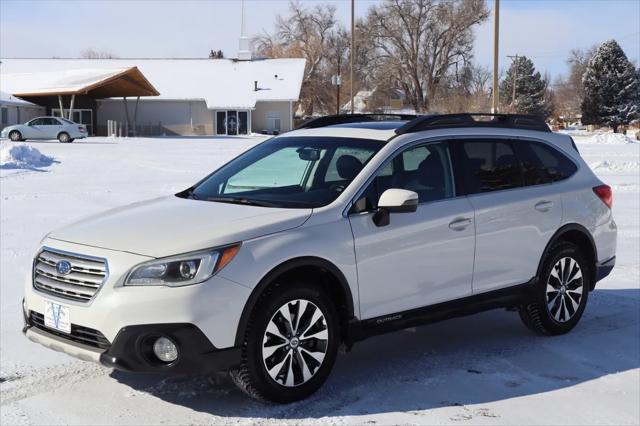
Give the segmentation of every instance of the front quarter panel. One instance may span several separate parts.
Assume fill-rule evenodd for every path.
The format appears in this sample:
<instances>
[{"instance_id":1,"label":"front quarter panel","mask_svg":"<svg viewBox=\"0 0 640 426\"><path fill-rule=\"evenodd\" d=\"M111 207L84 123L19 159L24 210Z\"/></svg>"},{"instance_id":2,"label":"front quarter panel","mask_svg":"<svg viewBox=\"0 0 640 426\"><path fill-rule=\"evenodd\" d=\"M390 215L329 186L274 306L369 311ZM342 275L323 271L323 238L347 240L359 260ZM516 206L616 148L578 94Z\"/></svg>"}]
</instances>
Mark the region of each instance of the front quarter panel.
<instances>
[{"instance_id":1,"label":"front quarter panel","mask_svg":"<svg viewBox=\"0 0 640 426\"><path fill-rule=\"evenodd\" d=\"M341 216L327 218L323 215L314 215L303 226L286 231L250 240L244 242L237 256L218 274L222 277L253 290L270 271L289 260L301 257L315 257L328 261L341 271L348 283L353 300L354 314L359 317L359 306L357 282L357 275L352 233L347 220Z\"/></svg>"}]
</instances>

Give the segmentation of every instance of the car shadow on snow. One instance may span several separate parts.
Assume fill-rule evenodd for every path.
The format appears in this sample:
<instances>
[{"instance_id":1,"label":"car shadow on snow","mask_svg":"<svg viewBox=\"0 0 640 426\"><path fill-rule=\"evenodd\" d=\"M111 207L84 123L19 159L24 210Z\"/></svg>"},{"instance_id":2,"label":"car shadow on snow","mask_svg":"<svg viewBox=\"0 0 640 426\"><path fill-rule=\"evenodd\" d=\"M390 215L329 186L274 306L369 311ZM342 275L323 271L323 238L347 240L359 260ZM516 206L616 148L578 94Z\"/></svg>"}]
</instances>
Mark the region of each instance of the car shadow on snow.
<instances>
[{"instance_id":1,"label":"car shadow on snow","mask_svg":"<svg viewBox=\"0 0 640 426\"><path fill-rule=\"evenodd\" d=\"M575 330L565 336L543 337L532 334L520 322L517 313L499 310L372 338L357 344L349 354L339 356L335 367L326 384L315 394L306 400L286 405L266 404L251 400L238 390L226 375L181 378L152 375L139 375L114 371L110 374L113 378L137 391L201 412L224 417L287 419L320 418L327 416L353 416L397 412L410 412L445 407L487 403L567 388L611 374L640 368L640 289L607 290L592 292L586 313Z\"/></svg>"}]
</instances>

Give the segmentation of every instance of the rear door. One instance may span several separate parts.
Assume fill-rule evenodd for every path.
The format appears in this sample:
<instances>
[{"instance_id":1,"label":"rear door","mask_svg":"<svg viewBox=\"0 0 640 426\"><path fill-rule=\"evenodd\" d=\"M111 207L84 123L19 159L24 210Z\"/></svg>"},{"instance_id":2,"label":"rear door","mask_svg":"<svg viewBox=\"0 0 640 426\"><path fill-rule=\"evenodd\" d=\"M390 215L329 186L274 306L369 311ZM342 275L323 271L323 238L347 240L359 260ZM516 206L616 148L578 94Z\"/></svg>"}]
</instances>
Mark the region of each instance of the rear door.
<instances>
[{"instance_id":1,"label":"rear door","mask_svg":"<svg viewBox=\"0 0 640 426\"><path fill-rule=\"evenodd\" d=\"M40 119L43 120L43 125L39 126L42 132L42 139L56 139L59 133L63 127L61 122L55 118L49 117Z\"/></svg>"},{"instance_id":2,"label":"rear door","mask_svg":"<svg viewBox=\"0 0 640 426\"><path fill-rule=\"evenodd\" d=\"M455 140L456 166L463 176L465 189L475 212L476 245L473 278L473 294L481 293L527 282L535 276L540 257L547 243L560 224L562 217L561 197L547 184L532 185L526 180L515 147L524 141L503 139Z\"/></svg>"},{"instance_id":3,"label":"rear door","mask_svg":"<svg viewBox=\"0 0 640 426\"><path fill-rule=\"evenodd\" d=\"M349 218L354 238L357 263L361 316L366 319L392 314L470 295L473 266L474 244L473 209L466 197L457 195L451 165L450 153L446 142L433 142L412 147L394 157L375 177L355 204ZM419 205L415 213L391 213L389 225L379 227L374 224L372 217L380 195L388 188L407 189L418 193Z\"/></svg>"}]
</instances>

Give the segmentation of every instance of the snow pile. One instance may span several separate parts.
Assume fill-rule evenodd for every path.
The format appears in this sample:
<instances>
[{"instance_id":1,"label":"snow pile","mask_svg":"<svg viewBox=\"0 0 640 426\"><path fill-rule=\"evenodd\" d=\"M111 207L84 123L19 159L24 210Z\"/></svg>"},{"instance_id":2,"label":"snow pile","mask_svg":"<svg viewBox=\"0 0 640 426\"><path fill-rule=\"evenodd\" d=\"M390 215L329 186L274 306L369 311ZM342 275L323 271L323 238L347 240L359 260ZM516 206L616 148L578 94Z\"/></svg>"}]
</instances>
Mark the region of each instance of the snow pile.
<instances>
[{"instance_id":1,"label":"snow pile","mask_svg":"<svg viewBox=\"0 0 640 426\"><path fill-rule=\"evenodd\" d=\"M636 161L629 161L619 162L613 161L606 160L590 164L591 169L595 171L612 171L619 172L632 171L636 171L640 170L640 162Z\"/></svg>"},{"instance_id":2,"label":"snow pile","mask_svg":"<svg viewBox=\"0 0 640 426\"><path fill-rule=\"evenodd\" d=\"M599 134L596 134L584 142L590 143L603 144L618 144L635 143L639 142L630 136L619 133L603 133Z\"/></svg>"},{"instance_id":3,"label":"snow pile","mask_svg":"<svg viewBox=\"0 0 640 426\"><path fill-rule=\"evenodd\" d=\"M43 167L47 167L54 163L54 159L43 154L38 150L26 144L2 144L0 151L0 169L34 169Z\"/></svg>"}]
</instances>

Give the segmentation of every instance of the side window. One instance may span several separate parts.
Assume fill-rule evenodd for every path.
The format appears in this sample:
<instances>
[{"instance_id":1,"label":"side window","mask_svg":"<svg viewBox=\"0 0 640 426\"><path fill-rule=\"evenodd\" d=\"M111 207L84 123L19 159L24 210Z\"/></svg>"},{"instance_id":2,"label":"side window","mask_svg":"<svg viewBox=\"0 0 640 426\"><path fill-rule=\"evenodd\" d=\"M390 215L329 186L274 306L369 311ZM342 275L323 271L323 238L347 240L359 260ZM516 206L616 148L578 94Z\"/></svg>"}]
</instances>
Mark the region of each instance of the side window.
<instances>
[{"instance_id":1,"label":"side window","mask_svg":"<svg viewBox=\"0 0 640 426\"><path fill-rule=\"evenodd\" d=\"M469 194L480 193L519 187L523 185L521 172L519 163L510 143L484 140L477 141L466 141L460 142L463 160L464 180Z\"/></svg>"},{"instance_id":2,"label":"side window","mask_svg":"<svg viewBox=\"0 0 640 426\"><path fill-rule=\"evenodd\" d=\"M36 126L43 125L44 123L42 118L37 118L32 120L27 124L31 126Z\"/></svg>"},{"instance_id":3,"label":"side window","mask_svg":"<svg viewBox=\"0 0 640 426\"><path fill-rule=\"evenodd\" d=\"M420 203L435 201L455 196L454 183L449 152L446 142L438 142L411 148L404 151L389 162L377 175L363 193L363 198L367 201L360 201L359 209L365 208L368 210L376 207L380 195L386 190L392 188L411 190L418 194Z\"/></svg>"},{"instance_id":4,"label":"side window","mask_svg":"<svg viewBox=\"0 0 640 426\"><path fill-rule=\"evenodd\" d=\"M403 164L404 166L404 170L408 172L412 171L416 171L419 167L420 163L428 157L430 153L426 146L421 146L414 149L408 150L402 153Z\"/></svg>"},{"instance_id":5,"label":"side window","mask_svg":"<svg viewBox=\"0 0 640 426\"><path fill-rule=\"evenodd\" d=\"M333 156L327 168L325 178L325 182L337 182L345 180L352 180L373 155L375 151L372 149L342 147L338 147L335 151Z\"/></svg>"},{"instance_id":6,"label":"side window","mask_svg":"<svg viewBox=\"0 0 640 426\"><path fill-rule=\"evenodd\" d=\"M556 150L541 143L525 141L515 141L515 146L517 155L522 165L524 181L526 185L534 185L550 183L568 178L576 172L577 168L575 164L565 156Z\"/></svg>"}]
</instances>

